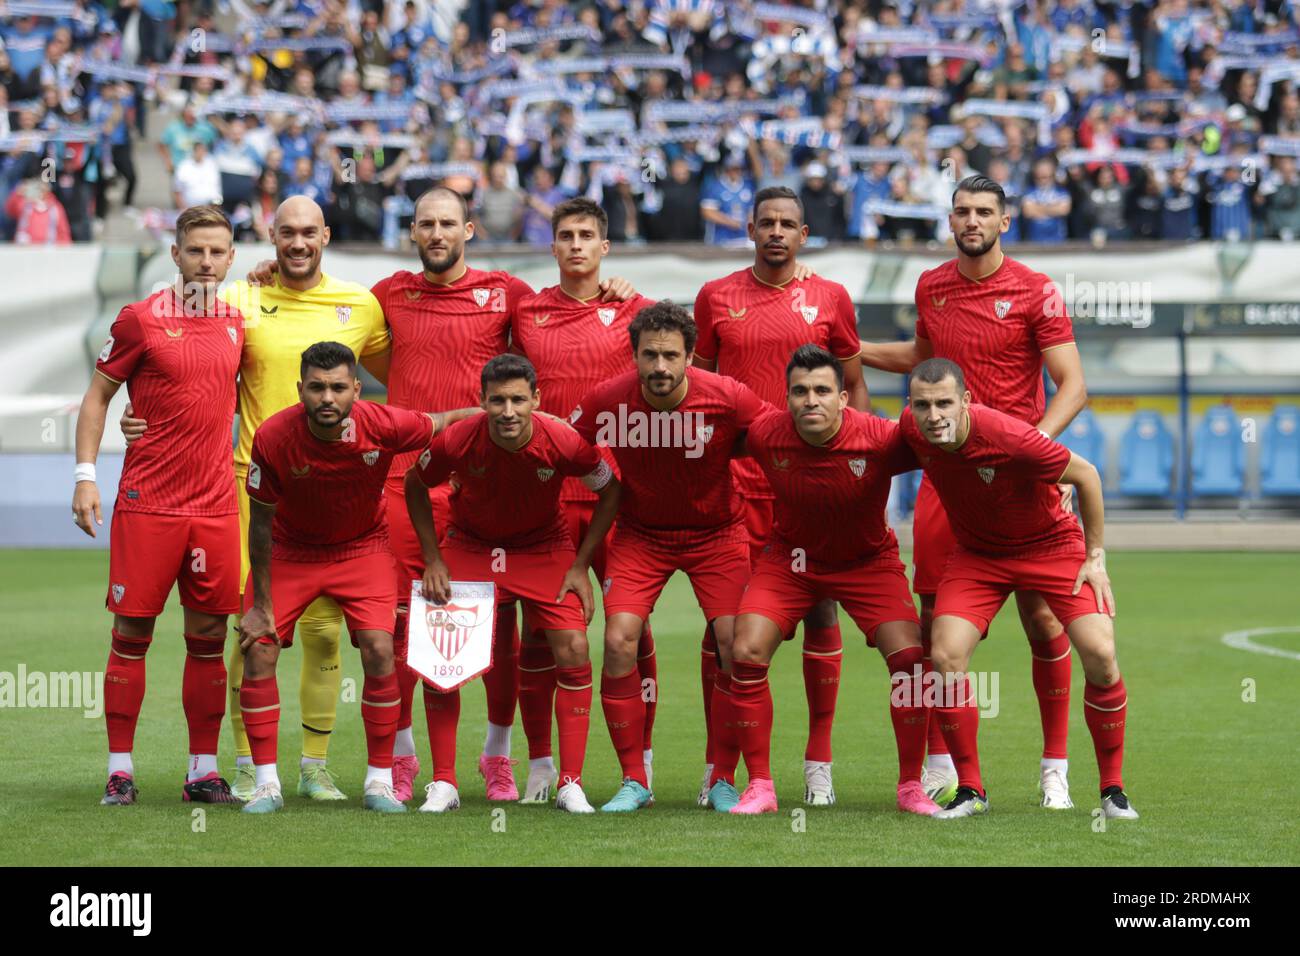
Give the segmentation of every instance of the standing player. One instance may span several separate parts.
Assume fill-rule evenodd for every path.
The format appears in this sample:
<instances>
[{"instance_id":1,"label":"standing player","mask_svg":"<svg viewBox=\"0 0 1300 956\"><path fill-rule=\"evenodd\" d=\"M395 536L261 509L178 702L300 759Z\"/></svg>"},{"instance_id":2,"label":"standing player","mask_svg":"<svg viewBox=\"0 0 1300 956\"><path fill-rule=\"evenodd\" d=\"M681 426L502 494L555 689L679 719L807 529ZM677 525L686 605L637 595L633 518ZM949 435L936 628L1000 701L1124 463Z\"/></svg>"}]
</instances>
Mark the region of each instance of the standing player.
<instances>
[{"instance_id":1,"label":"standing player","mask_svg":"<svg viewBox=\"0 0 1300 956\"><path fill-rule=\"evenodd\" d=\"M1003 190L995 181L974 175L958 183L948 221L957 245L956 258L920 276L916 289L917 326L914 339L906 343L862 344L862 360L867 366L904 374L932 355L953 360L963 368L976 401L1034 425L1049 439L1061 434L1086 402L1086 385L1066 306L1049 278L1003 255L999 237L1010 227ZM1031 646L1033 682L1040 709L1044 742L1040 774L1043 807L1070 809L1067 752L1071 646L1062 626L1041 594L1028 590L1016 590L1017 607ZM928 477L922 481L916 502L914 524L914 590L921 596L923 640L928 646L936 590L956 538ZM937 727L930 728L925 790L940 803L948 802L956 788L956 772ZM1045 409L1043 366L1058 388Z\"/></svg>"},{"instance_id":2,"label":"standing player","mask_svg":"<svg viewBox=\"0 0 1300 956\"><path fill-rule=\"evenodd\" d=\"M172 584L178 583L184 612L185 660L181 698L189 730L190 756L183 799L212 803L235 803L227 782L218 775L216 759L226 678L223 654L228 615L238 612L239 530L229 446L235 403L235 382L243 339L243 316L220 299L217 291L234 258L233 233L229 219L215 206L194 206L180 213L171 255L181 274L173 286L123 308L114 322L80 409L76 435L76 482L72 506L75 523L93 538L102 516L94 469L109 402L124 382L134 403L156 423L152 432L127 450L111 527L110 582L106 605L114 614L111 648L105 675L105 709L109 743L108 781L102 804L133 805L137 797L132 756L135 731L145 692L145 657Z\"/></svg>"},{"instance_id":3,"label":"standing player","mask_svg":"<svg viewBox=\"0 0 1300 956\"><path fill-rule=\"evenodd\" d=\"M734 617L748 572L748 549L739 511L734 505L729 472L734 442L763 409L763 402L743 384L690 365L696 340L696 324L684 309L668 301L642 309L627 329L637 368L600 384L574 411L570 419L584 439L611 448L624 486L617 531L609 546L603 585L606 622L601 701L624 778L620 791L601 809L611 812L633 811L653 804L642 753L645 712L635 658L643 626L669 577L678 569L687 573L707 622L712 625L723 658L728 660ZM716 767L730 766L732 774L739 754L734 734L716 732L727 716L725 707L713 707Z\"/></svg>"},{"instance_id":4,"label":"standing player","mask_svg":"<svg viewBox=\"0 0 1300 956\"><path fill-rule=\"evenodd\" d=\"M521 300L511 319L512 348L526 356L536 369L541 411L566 419L582 398L600 383L634 367L628 352L627 328L637 313L653 301L637 294L621 302L601 301L600 264L609 250L606 213L600 205L582 196L559 203L552 212L553 241L551 250L560 270L560 283ZM521 645L519 706L529 745L530 769L522 803L547 802L558 777L551 756L551 713L556 681L555 661L543 636L530 627ZM637 666L646 707L643 747L648 780L652 772L651 736L657 702L657 670L653 637L648 620L637 649ZM566 478L560 497L572 541L582 542L593 521L598 498L580 478ZM598 581L605 577L606 540L600 540L591 559Z\"/></svg>"},{"instance_id":5,"label":"standing player","mask_svg":"<svg viewBox=\"0 0 1300 956\"><path fill-rule=\"evenodd\" d=\"M311 603L328 594L341 608L361 657L365 676L360 707L367 737L368 764L363 788L365 808L387 813L406 811L393 794L391 766L399 694L393 659L392 630L396 603L382 494L388 465L394 455L424 446L454 414L434 416L359 400L355 353L338 342L319 342L301 354L300 402L269 417L255 433L246 482L253 510L248 533L253 588L246 594L240 648L247 657L239 702L255 765L256 789L243 812L268 814L283 806L276 765L279 704L275 670L280 648L292 645L294 623Z\"/></svg>"},{"instance_id":6,"label":"standing player","mask_svg":"<svg viewBox=\"0 0 1300 956\"><path fill-rule=\"evenodd\" d=\"M748 230L755 247L754 265L704 285L695 302L695 318L699 331L695 365L738 379L769 403L781 408L786 402L786 364L792 352L806 343L822 346L842 363L850 408L865 412L869 407L867 388L862 378L855 308L843 286L816 276L799 280L797 254L809 235L801 202L793 191L785 187L768 187L757 192ZM809 712L809 732L805 755L806 802L812 805L833 804L831 735L842 660L842 642L834 600L819 601L805 618L803 668ZM767 542L773 525L773 490L756 462L738 457L733 466L734 483L741 497L753 565ZM705 635L701 675L707 716L718 663L710 633ZM714 758L710 750L700 802L705 803Z\"/></svg>"},{"instance_id":7,"label":"standing player","mask_svg":"<svg viewBox=\"0 0 1300 956\"><path fill-rule=\"evenodd\" d=\"M254 433L268 417L298 402L300 356L307 347L320 340L337 340L358 354L366 368L382 381L387 377L389 341L383 314L372 294L361 285L331 277L322 271L321 259L331 236L320 207L307 197L291 197L278 206L273 225L277 270L260 275L264 284L234 283L223 293L226 300L244 310L246 324L239 383L239 433L235 461L242 536L240 594L248 577L247 537L250 515L245 482ZM303 650L300 690L303 738L298 794L316 800L345 800L326 767L330 734L334 726L341 679L339 649L342 615L331 598L323 597L309 606L298 621ZM229 658L229 706L238 757L233 792L242 799L249 799L255 786L252 755L238 706L244 657L235 647ZM144 421L123 418L123 430L129 434L143 432Z\"/></svg>"},{"instance_id":8,"label":"standing player","mask_svg":"<svg viewBox=\"0 0 1300 956\"><path fill-rule=\"evenodd\" d=\"M767 675L771 658L801 616L818 600L839 599L871 645L879 650L893 676L889 710L899 755L898 808L927 816L940 810L920 786L927 718L915 691L913 671L923 660L918 619L894 535L884 520L892 476L916 465L895 424L849 407L841 364L819 346L805 345L796 350L787 365L787 411L774 409L753 422L744 439L745 450L762 469L775 496L773 530L742 599L736 622L731 691L738 735L751 780L738 804L733 786L719 780L709 796L714 808L740 814L776 812L777 802L769 765L773 710Z\"/></svg>"},{"instance_id":9,"label":"standing player","mask_svg":"<svg viewBox=\"0 0 1300 956\"><path fill-rule=\"evenodd\" d=\"M1121 777L1127 697L1114 654L1115 604L1104 562L1104 508L1100 476L1096 468L1024 421L972 402L961 368L944 358L924 361L912 371L909 412L902 415L901 432L923 466L950 519L958 545L948 559L935 602L931 652L934 669L943 677L943 699L934 711L956 763L959 787L954 799L935 817L946 819L987 813L988 803L981 779L977 749L978 709L965 677L972 653L1010 591L1031 590L1042 595L1079 654L1085 673L1085 720L1093 740L1100 773L1101 806L1106 818L1137 819L1124 791ZM1082 529L1062 501L1057 485L1063 482L1077 486Z\"/></svg>"},{"instance_id":10,"label":"standing player","mask_svg":"<svg viewBox=\"0 0 1300 956\"><path fill-rule=\"evenodd\" d=\"M501 270L484 271L468 267L464 248L475 232L463 197L452 189L436 186L417 199L410 233L424 268L419 274L400 270L372 287L392 329L393 355L388 401L404 408L459 408L480 402L480 372L486 361L508 350L511 317L522 299L534 292L528 284ZM483 678L488 705L488 729L479 765L489 800L517 800L519 796L511 768L510 747L519 682L517 616L512 604L500 606L495 633L494 666ZM387 491L390 528L398 585L399 606L395 645L399 660L405 660L406 612L412 580L421 579L425 564L403 501L404 474L416 458L413 454L394 459ZM419 769L411 726L411 707L416 678L404 665L399 668L403 694L395 763L396 792L408 800ZM438 526L447 524L450 487L444 484L429 493ZM610 280L603 284L606 296L627 298L628 283Z\"/></svg>"},{"instance_id":11,"label":"standing player","mask_svg":"<svg viewBox=\"0 0 1300 956\"><path fill-rule=\"evenodd\" d=\"M591 714L592 675L585 629L595 609L588 575L593 553L610 529L617 509L619 486L608 463L565 422L534 413L539 403L536 372L526 358L505 354L488 361L481 373L483 418L461 423L432 441L405 478L405 497L424 558L423 584L427 595L441 605L450 599L450 580L495 582L498 605L522 601L526 619L543 632L556 663L555 716L559 726L560 764L557 809L578 813L594 813L580 785ZM445 693L424 686L434 774L422 812L444 812L460 806L455 769L456 735L460 706L459 689ZM559 503L564 477L580 478L599 497L589 526L576 551ZM427 491L446 482L454 473L458 478L449 503L451 518L440 541Z\"/></svg>"}]
</instances>

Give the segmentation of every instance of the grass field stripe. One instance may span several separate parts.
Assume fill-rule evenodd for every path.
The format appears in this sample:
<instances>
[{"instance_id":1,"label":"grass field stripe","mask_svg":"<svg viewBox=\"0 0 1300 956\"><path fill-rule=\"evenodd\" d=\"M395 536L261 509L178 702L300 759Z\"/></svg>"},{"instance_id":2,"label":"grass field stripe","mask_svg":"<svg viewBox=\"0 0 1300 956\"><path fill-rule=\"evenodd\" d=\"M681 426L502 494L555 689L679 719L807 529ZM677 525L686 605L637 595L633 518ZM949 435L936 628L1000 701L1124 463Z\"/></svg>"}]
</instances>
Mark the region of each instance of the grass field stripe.
<instances>
[{"instance_id":1,"label":"grass field stripe","mask_svg":"<svg viewBox=\"0 0 1300 956\"><path fill-rule=\"evenodd\" d=\"M1300 626L1255 628L1231 632L1223 635L1221 641L1228 646L1257 653L1296 660L1300 660L1300 652L1291 651L1260 644L1251 640L1252 636L1260 635L1294 633L1300 633Z\"/></svg>"}]
</instances>

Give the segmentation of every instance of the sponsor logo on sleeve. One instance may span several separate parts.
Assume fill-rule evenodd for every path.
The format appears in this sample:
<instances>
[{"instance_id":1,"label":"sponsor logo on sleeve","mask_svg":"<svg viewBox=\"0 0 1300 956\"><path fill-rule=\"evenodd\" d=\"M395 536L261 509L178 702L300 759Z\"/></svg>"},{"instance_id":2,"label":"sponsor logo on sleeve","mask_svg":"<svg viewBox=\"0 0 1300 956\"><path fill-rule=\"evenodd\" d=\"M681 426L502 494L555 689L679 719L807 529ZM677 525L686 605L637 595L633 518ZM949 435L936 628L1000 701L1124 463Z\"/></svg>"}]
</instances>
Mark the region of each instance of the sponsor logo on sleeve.
<instances>
[{"instance_id":1,"label":"sponsor logo on sleeve","mask_svg":"<svg viewBox=\"0 0 1300 956\"><path fill-rule=\"evenodd\" d=\"M107 362L109 358L115 343L114 337L109 335L97 359L102 362Z\"/></svg>"},{"instance_id":2,"label":"sponsor logo on sleeve","mask_svg":"<svg viewBox=\"0 0 1300 956\"><path fill-rule=\"evenodd\" d=\"M427 468L431 460L431 450L427 449L419 456L418 463L420 468Z\"/></svg>"},{"instance_id":3,"label":"sponsor logo on sleeve","mask_svg":"<svg viewBox=\"0 0 1300 956\"><path fill-rule=\"evenodd\" d=\"M249 487L255 490L260 489L262 474L260 466L255 462L250 462L247 483Z\"/></svg>"}]
</instances>

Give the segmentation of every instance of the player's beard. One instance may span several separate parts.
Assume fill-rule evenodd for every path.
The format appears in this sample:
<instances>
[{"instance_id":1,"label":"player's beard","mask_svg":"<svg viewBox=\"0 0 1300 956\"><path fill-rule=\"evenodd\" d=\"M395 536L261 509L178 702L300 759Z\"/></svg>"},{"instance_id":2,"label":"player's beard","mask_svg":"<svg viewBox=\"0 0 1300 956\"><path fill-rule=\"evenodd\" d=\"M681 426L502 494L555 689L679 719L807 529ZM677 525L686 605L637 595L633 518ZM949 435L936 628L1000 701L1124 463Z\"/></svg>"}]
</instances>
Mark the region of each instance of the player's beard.
<instances>
[{"instance_id":1,"label":"player's beard","mask_svg":"<svg viewBox=\"0 0 1300 956\"><path fill-rule=\"evenodd\" d=\"M793 250L788 246L775 250L769 249L766 245L760 248L760 255L765 265L774 268L778 268L786 265L790 263L794 256Z\"/></svg>"},{"instance_id":2,"label":"player's beard","mask_svg":"<svg viewBox=\"0 0 1300 956\"><path fill-rule=\"evenodd\" d=\"M461 257L463 253L463 244L448 244L447 249L442 259L437 259L423 246L417 247L424 271L433 274L442 274L450 270Z\"/></svg>"},{"instance_id":3,"label":"player's beard","mask_svg":"<svg viewBox=\"0 0 1300 956\"><path fill-rule=\"evenodd\" d=\"M644 384L646 389L649 393L660 397L670 395L681 383L685 376L683 372L682 377L674 377L670 374L662 377L656 376L647 377ZM666 382L667 387L663 387Z\"/></svg>"},{"instance_id":4,"label":"player's beard","mask_svg":"<svg viewBox=\"0 0 1300 956\"><path fill-rule=\"evenodd\" d=\"M288 251L282 254L278 254L278 264L281 274L297 279L305 278L312 275L319 269L321 258L321 250L312 250L305 261L290 259Z\"/></svg>"},{"instance_id":5,"label":"player's beard","mask_svg":"<svg viewBox=\"0 0 1300 956\"><path fill-rule=\"evenodd\" d=\"M335 404L328 409L337 413L337 417L330 420L322 420L320 414L323 409L319 406L311 412L312 421L320 428L324 430L335 428L341 425L350 415L352 406L350 403L346 408L341 405Z\"/></svg>"},{"instance_id":6,"label":"player's beard","mask_svg":"<svg viewBox=\"0 0 1300 956\"><path fill-rule=\"evenodd\" d=\"M971 258L977 258L989 252L999 241L999 236L996 232L991 238L985 239L981 233L978 246L973 248L966 245L972 237L960 237L958 240L958 246L962 253Z\"/></svg>"}]
</instances>

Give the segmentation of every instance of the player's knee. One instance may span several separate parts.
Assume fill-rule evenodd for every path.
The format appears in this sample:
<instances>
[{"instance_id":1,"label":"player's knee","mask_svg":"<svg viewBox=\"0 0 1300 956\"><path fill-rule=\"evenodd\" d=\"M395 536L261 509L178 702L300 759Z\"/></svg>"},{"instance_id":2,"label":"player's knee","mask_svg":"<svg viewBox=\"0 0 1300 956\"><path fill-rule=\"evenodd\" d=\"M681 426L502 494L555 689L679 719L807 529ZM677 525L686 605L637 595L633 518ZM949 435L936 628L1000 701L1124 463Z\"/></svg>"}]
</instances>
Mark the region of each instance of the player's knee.
<instances>
[{"instance_id":1,"label":"player's knee","mask_svg":"<svg viewBox=\"0 0 1300 956\"><path fill-rule=\"evenodd\" d=\"M393 666L394 657L392 636L385 632L369 631L362 631L357 634L357 644L362 658L363 668L368 674L379 675L387 673Z\"/></svg>"},{"instance_id":2,"label":"player's knee","mask_svg":"<svg viewBox=\"0 0 1300 956\"><path fill-rule=\"evenodd\" d=\"M565 667L576 667L581 666L589 660L589 648L586 635L579 631L564 631L557 634L552 642L552 652L558 666Z\"/></svg>"},{"instance_id":3,"label":"player's knee","mask_svg":"<svg viewBox=\"0 0 1300 956\"><path fill-rule=\"evenodd\" d=\"M1031 641L1045 641L1053 639L1063 631L1062 626L1050 609L1044 602L1032 608L1021 608L1020 613L1021 621L1027 637Z\"/></svg>"},{"instance_id":4,"label":"player's knee","mask_svg":"<svg viewBox=\"0 0 1300 956\"><path fill-rule=\"evenodd\" d=\"M155 624L155 618L149 617L128 617L120 615L114 615L113 629L120 636L135 640L151 640Z\"/></svg>"},{"instance_id":5,"label":"player's knee","mask_svg":"<svg viewBox=\"0 0 1300 956\"><path fill-rule=\"evenodd\" d=\"M337 654L340 642L341 632L340 622L333 620L318 620L305 617L299 620L297 627L299 639L305 645L309 645L325 653Z\"/></svg>"},{"instance_id":6,"label":"player's knee","mask_svg":"<svg viewBox=\"0 0 1300 956\"><path fill-rule=\"evenodd\" d=\"M958 673L965 670L967 664L966 655L959 649L941 640L933 643L931 647L930 656L934 670L942 674Z\"/></svg>"},{"instance_id":7,"label":"player's knee","mask_svg":"<svg viewBox=\"0 0 1300 956\"><path fill-rule=\"evenodd\" d=\"M604 651L606 662L605 669L614 672L611 663L617 664L620 668L624 665L635 666L637 644L639 635L615 629L606 630L604 641Z\"/></svg>"},{"instance_id":8,"label":"player's knee","mask_svg":"<svg viewBox=\"0 0 1300 956\"><path fill-rule=\"evenodd\" d=\"M258 680L273 676L280 649L277 644L258 641L251 645L245 656L244 665L244 674L245 680Z\"/></svg>"},{"instance_id":9,"label":"player's knee","mask_svg":"<svg viewBox=\"0 0 1300 956\"><path fill-rule=\"evenodd\" d=\"M222 642L226 639L228 631L228 625L225 617L213 618L206 616L203 620L186 625L186 634L210 640L217 640Z\"/></svg>"}]
</instances>

